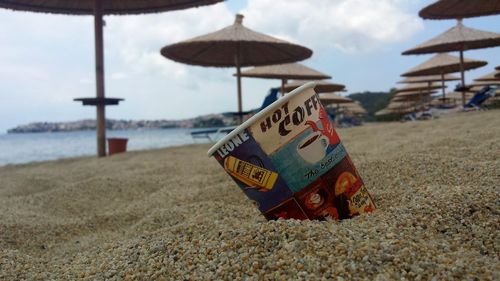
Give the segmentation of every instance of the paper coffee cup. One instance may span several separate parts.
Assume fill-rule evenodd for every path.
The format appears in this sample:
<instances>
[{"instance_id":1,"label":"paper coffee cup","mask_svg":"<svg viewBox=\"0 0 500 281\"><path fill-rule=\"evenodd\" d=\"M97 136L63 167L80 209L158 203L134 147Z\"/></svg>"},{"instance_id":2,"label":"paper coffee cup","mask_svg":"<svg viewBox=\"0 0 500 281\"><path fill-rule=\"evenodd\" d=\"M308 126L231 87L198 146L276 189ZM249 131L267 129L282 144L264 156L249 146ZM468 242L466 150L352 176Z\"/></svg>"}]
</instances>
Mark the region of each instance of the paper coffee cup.
<instances>
[{"instance_id":1,"label":"paper coffee cup","mask_svg":"<svg viewBox=\"0 0 500 281\"><path fill-rule=\"evenodd\" d=\"M250 200L254 201L261 212L269 220L281 218L308 219L344 219L375 210L375 206L357 171L333 127L314 89L314 83L310 82L296 89L273 103L242 124L213 146L208 152L208 156L213 156L233 179Z\"/></svg>"}]
</instances>

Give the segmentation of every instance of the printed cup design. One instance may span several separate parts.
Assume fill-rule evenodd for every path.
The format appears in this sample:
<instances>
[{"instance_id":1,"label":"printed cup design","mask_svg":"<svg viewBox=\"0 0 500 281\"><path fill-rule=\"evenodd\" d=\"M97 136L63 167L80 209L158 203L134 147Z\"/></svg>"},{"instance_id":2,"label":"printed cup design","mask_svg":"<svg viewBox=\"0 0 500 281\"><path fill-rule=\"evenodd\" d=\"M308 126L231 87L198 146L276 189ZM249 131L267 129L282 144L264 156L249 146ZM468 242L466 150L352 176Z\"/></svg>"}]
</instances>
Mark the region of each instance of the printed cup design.
<instances>
[{"instance_id":1,"label":"printed cup design","mask_svg":"<svg viewBox=\"0 0 500 281\"><path fill-rule=\"evenodd\" d=\"M300 156L306 161L310 163L316 163L322 159L326 156L326 151L329 143L328 138L324 136L319 133L314 133L303 141L297 146L297 151Z\"/></svg>"},{"instance_id":2,"label":"printed cup design","mask_svg":"<svg viewBox=\"0 0 500 281\"><path fill-rule=\"evenodd\" d=\"M253 188L257 189L261 191L266 191L271 190L278 177L277 173L260 167L245 161L236 158L232 156L228 156L224 161L224 167L231 175L239 180L244 183L248 185L249 188Z\"/></svg>"},{"instance_id":3,"label":"printed cup design","mask_svg":"<svg viewBox=\"0 0 500 281\"><path fill-rule=\"evenodd\" d=\"M315 83L308 83L298 88L272 104L245 122L212 147L208 152L209 156L213 156L233 179L250 200L254 203L268 220L293 218L300 219L341 220L373 211L375 206L357 171L334 129L326 112L313 89Z\"/></svg>"}]
</instances>

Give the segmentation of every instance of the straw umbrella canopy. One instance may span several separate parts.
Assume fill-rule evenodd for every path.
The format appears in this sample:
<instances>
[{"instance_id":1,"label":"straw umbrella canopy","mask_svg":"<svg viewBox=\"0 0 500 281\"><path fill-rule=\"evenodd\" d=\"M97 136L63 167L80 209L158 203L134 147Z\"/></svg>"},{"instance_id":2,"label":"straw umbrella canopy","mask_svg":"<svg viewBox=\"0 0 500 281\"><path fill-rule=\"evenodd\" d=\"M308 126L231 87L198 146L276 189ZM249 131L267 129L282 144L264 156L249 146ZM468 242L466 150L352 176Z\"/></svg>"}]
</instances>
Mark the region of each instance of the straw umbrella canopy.
<instances>
[{"instance_id":1,"label":"straw umbrella canopy","mask_svg":"<svg viewBox=\"0 0 500 281\"><path fill-rule=\"evenodd\" d=\"M320 81L315 81L315 85L314 89L316 93L337 92L341 91L345 91L345 85L335 83L331 81L327 80L318 80ZM289 92L297 88L305 83L310 81L304 80L294 80L284 85L284 90L285 92Z\"/></svg>"},{"instance_id":2,"label":"straw umbrella canopy","mask_svg":"<svg viewBox=\"0 0 500 281\"><path fill-rule=\"evenodd\" d=\"M451 92L447 93L446 98L446 100L438 100L442 103L446 102L455 104L457 103L461 103L462 99L462 92L458 92L454 91L455 92ZM474 93L468 92L466 92L465 95L466 100L470 100L474 95Z\"/></svg>"},{"instance_id":3,"label":"straw umbrella canopy","mask_svg":"<svg viewBox=\"0 0 500 281\"><path fill-rule=\"evenodd\" d=\"M286 64L271 65L265 66L260 66L241 72L241 77L261 78L268 79L281 79L281 94L284 95L285 91L285 85L288 79L302 79L306 80L327 79L332 78L330 76L308 67L299 63L288 63Z\"/></svg>"},{"instance_id":4,"label":"straw umbrella canopy","mask_svg":"<svg viewBox=\"0 0 500 281\"><path fill-rule=\"evenodd\" d=\"M438 36L402 53L404 55L428 54L431 53L441 53L453 51L457 51L462 52L468 50L485 48L499 46L500 44L500 34L498 33L479 30L464 26L462 22L458 20L456 25Z\"/></svg>"},{"instance_id":5,"label":"straw umbrella canopy","mask_svg":"<svg viewBox=\"0 0 500 281\"><path fill-rule=\"evenodd\" d=\"M423 83L428 83L441 81L443 80L441 76L442 75L425 75L427 76L422 76L408 77L396 83L401 84ZM460 80L460 77L455 76L453 75L448 74L444 75L444 81L453 81Z\"/></svg>"},{"instance_id":6,"label":"straw umbrella canopy","mask_svg":"<svg viewBox=\"0 0 500 281\"><path fill-rule=\"evenodd\" d=\"M462 95L462 94L463 93L454 91L454 92L447 93L447 98L457 101L461 101ZM467 92L466 94L466 98L469 99L473 97L474 95L473 93Z\"/></svg>"},{"instance_id":7,"label":"straw umbrella canopy","mask_svg":"<svg viewBox=\"0 0 500 281\"><path fill-rule=\"evenodd\" d=\"M412 91L402 92L396 93L392 99L391 98L391 102L411 102L415 105L424 103L429 99L430 95L435 93L437 91L420 90L418 91Z\"/></svg>"},{"instance_id":8,"label":"straw umbrella canopy","mask_svg":"<svg viewBox=\"0 0 500 281\"><path fill-rule=\"evenodd\" d=\"M420 93L401 93L405 95L399 95L395 96L390 100L393 101L414 101L412 102L424 101L425 103L426 98L437 92L433 91L431 92L426 92L422 94Z\"/></svg>"},{"instance_id":9,"label":"straw umbrella canopy","mask_svg":"<svg viewBox=\"0 0 500 281\"><path fill-rule=\"evenodd\" d=\"M398 113L401 114L413 111L413 107L417 104L415 102L411 102L407 101L406 102L400 101L392 101L387 105L386 109L387 109L394 112L394 113Z\"/></svg>"},{"instance_id":10,"label":"straw umbrella canopy","mask_svg":"<svg viewBox=\"0 0 500 281\"><path fill-rule=\"evenodd\" d=\"M417 96L421 96L434 94L437 92L435 91L420 90L418 91L414 91L400 92L395 94L394 97L404 97Z\"/></svg>"},{"instance_id":11,"label":"straw umbrella canopy","mask_svg":"<svg viewBox=\"0 0 500 281\"><path fill-rule=\"evenodd\" d=\"M415 96L419 97L414 99L418 100L423 101L425 95L430 94L432 90L438 89L442 87L442 86L435 84L433 84L429 82L430 83L415 83L409 84L402 88L396 89L395 91L396 95L394 96Z\"/></svg>"},{"instance_id":12,"label":"straw umbrella canopy","mask_svg":"<svg viewBox=\"0 0 500 281\"><path fill-rule=\"evenodd\" d=\"M471 88L468 90L476 89L480 87L496 85L494 86L500 86L500 80L495 80L497 81L478 81L474 82L471 84Z\"/></svg>"},{"instance_id":13,"label":"straw umbrella canopy","mask_svg":"<svg viewBox=\"0 0 500 281\"><path fill-rule=\"evenodd\" d=\"M426 91L431 93L431 88L432 82L443 81L449 81L460 80L460 78L456 76L448 74L446 74L442 77L441 75L429 75L412 77L408 77L403 80L398 82L399 83L415 84L422 83L427 83L427 87Z\"/></svg>"},{"instance_id":14,"label":"straw umbrella canopy","mask_svg":"<svg viewBox=\"0 0 500 281\"><path fill-rule=\"evenodd\" d=\"M500 78L494 76L498 73L496 72L492 72L485 75L479 77L473 80L476 81L487 81L485 82L494 81L500 81Z\"/></svg>"},{"instance_id":15,"label":"straw umbrella canopy","mask_svg":"<svg viewBox=\"0 0 500 281\"><path fill-rule=\"evenodd\" d=\"M500 1L496 0L440 0L422 9L419 13L420 17L427 19L446 19L465 18L483 16L494 15L500 13Z\"/></svg>"},{"instance_id":16,"label":"straw umbrella canopy","mask_svg":"<svg viewBox=\"0 0 500 281\"><path fill-rule=\"evenodd\" d=\"M473 85L469 91L466 93L473 95L479 91L484 87L488 85ZM492 84L498 87L497 88L495 91L495 95L497 96L500 96L500 86L499 88L500 84ZM491 86L491 83L490 85L487 86Z\"/></svg>"},{"instance_id":17,"label":"straw umbrella canopy","mask_svg":"<svg viewBox=\"0 0 500 281\"><path fill-rule=\"evenodd\" d=\"M242 110L241 87L241 67L280 64L298 61L308 58L312 55L312 50L305 47L253 31L243 26L243 15L237 14L234 24L217 31L174 44L165 46L161 50L162 55L172 60L192 65L219 67L236 67L238 103L238 111L241 115Z\"/></svg>"},{"instance_id":18,"label":"straw umbrella canopy","mask_svg":"<svg viewBox=\"0 0 500 281\"><path fill-rule=\"evenodd\" d=\"M469 93L474 94L481 90L485 85L476 85L478 86L473 86L470 91ZM500 87L499 87L500 85L494 85L498 87L497 88L495 91L495 94L496 96L500 96Z\"/></svg>"},{"instance_id":19,"label":"straw umbrella canopy","mask_svg":"<svg viewBox=\"0 0 500 281\"><path fill-rule=\"evenodd\" d=\"M206 5L214 4L223 0L142 0L144 1L132 0L125 1L111 0L104 1L98 0L88 0L72 1L50 0L41 1L37 0L0 0L0 7L14 10L60 14L81 15L94 15L95 42L96 62L96 98L90 99L77 99L87 104L96 106L97 136L97 154L101 157L106 155L105 131L105 105L117 104L122 99L109 99L105 98L104 76L103 21L103 15L108 14L122 15L127 14L138 14L178 10Z\"/></svg>"},{"instance_id":20,"label":"straw umbrella canopy","mask_svg":"<svg viewBox=\"0 0 500 281\"><path fill-rule=\"evenodd\" d=\"M360 101L356 101L349 103L345 103L340 106L340 109L345 112L349 112L349 113L361 115L363 114L367 114L367 112L365 108L358 102Z\"/></svg>"},{"instance_id":21,"label":"straw umbrella canopy","mask_svg":"<svg viewBox=\"0 0 500 281\"><path fill-rule=\"evenodd\" d=\"M380 116L387 115L395 113L391 110L385 108L383 109L382 109L374 113L375 116Z\"/></svg>"},{"instance_id":22,"label":"straw umbrella canopy","mask_svg":"<svg viewBox=\"0 0 500 281\"><path fill-rule=\"evenodd\" d=\"M404 86L406 87L400 88L395 90L395 93L397 93L421 91L427 90L428 91L441 88L441 86L436 84L426 85L428 84L422 83L413 83L415 84L411 84Z\"/></svg>"},{"instance_id":23,"label":"straw umbrella canopy","mask_svg":"<svg viewBox=\"0 0 500 281\"><path fill-rule=\"evenodd\" d=\"M392 101L396 101L400 102L405 101L416 101L420 100L420 96L419 93L413 93L411 94L399 96L395 96L390 100Z\"/></svg>"},{"instance_id":24,"label":"straw umbrella canopy","mask_svg":"<svg viewBox=\"0 0 500 281\"><path fill-rule=\"evenodd\" d=\"M415 103L413 102L395 101L391 101L387 106L386 108L389 109L398 110L396 109L408 108L412 107Z\"/></svg>"},{"instance_id":25,"label":"straw umbrella canopy","mask_svg":"<svg viewBox=\"0 0 500 281\"><path fill-rule=\"evenodd\" d=\"M499 46L500 44L500 33L488 32L466 27L462 24L461 20L458 20L456 25L438 36L402 53L404 55L438 53L457 51L460 53L460 60L461 84L464 89L461 91L465 93L465 78L463 64L464 63L463 52L467 50L478 49ZM463 99L463 104L465 104L465 95Z\"/></svg>"},{"instance_id":26,"label":"straw umbrella canopy","mask_svg":"<svg viewBox=\"0 0 500 281\"><path fill-rule=\"evenodd\" d=\"M377 116L390 115L401 114L408 112L412 111L407 108L403 108L393 109L384 108L374 113L376 114L373 115Z\"/></svg>"},{"instance_id":27,"label":"straw umbrella canopy","mask_svg":"<svg viewBox=\"0 0 500 281\"><path fill-rule=\"evenodd\" d=\"M347 97L340 96L334 93L321 93L318 95L321 102L326 106L326 105L337 104L351 103L354 102L353 100Z\"/></svg>"},{"instance_id":28,"label":"straw umbrella canopy","mask_svg":"<svg viewBox=\"0 0 500 281\"><path fill-rule=\"evenodd\" d=\"M409 70L400 76L407 77L411 77L427 75L434 75L438 74L444 77L445 74L459 72L460 70L460 58L458 57L447 54L438 54L419 65ZM476 60L464 58L464 62L463 66L465 71L478 68L487 65L487 62L485 61Z\"/></svg>"},{"instance_id":29,"label":"straw umbrella canopy","mask_svg":"<svg viewBox=\"0 0 500 281\"><path fill-rule=\"evenodd\" d=\"M444 84L444 75L448 73L452 73L460 71L462 69L465 71L481 67L488 63L484 61L475 60L464 58L462 64L459 57L448 55L450 54L438 54L419 65L402 74L401 76L406 77L420 76L429 75L441 75L442 79L441 81L442 87L442 91L443 97L445 97Z\"/></svg>"}]
</instances>

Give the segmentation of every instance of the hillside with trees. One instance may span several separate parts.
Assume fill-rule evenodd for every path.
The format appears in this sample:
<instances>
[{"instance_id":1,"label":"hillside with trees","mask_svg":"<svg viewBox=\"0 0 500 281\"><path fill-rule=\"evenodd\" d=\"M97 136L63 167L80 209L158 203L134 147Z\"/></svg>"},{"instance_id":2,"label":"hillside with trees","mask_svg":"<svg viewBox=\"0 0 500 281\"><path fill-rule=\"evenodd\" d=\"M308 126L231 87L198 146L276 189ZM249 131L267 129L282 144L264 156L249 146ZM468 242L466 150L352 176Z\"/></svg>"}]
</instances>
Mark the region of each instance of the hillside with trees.
<instances>
[{"instance_id":1,"label":"hillside with trees","mask_svg":"<svg viewBox=\"0 0 500 281\"><path fill-rule=\"evenodd\" d=\"M368 113L366 117L366 121L377 121L378 119L374 114L378 111L386 107L390 100L394 94L395 89L392 89L388 92L371 92L367 91L359 93L353 93L347 96L352 99L360 102L362 106L366 109Z\"/></svg>"}]
</instances>

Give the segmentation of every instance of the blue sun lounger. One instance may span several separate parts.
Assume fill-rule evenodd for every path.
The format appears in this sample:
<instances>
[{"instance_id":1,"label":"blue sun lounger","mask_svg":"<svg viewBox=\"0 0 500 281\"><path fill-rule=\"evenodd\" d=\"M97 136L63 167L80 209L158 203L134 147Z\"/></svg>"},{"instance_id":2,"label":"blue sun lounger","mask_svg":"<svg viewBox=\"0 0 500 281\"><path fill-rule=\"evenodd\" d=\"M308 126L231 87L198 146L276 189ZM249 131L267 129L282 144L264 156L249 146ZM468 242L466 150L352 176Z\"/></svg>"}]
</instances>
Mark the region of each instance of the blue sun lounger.
<instances>
[{"instance_id":1,"label":"blue sun lounger","mask_svg":"<svg viewBox=\"0 0 500 281\"><path fill-rule=\"evenodd\" d=\"M491 97L495 96L495 93L497 89L496 87L488 85L484 87L473 96L464 106L464 108L481 108L481 106L485 101Z\"/></svg>"}]
</instances>

